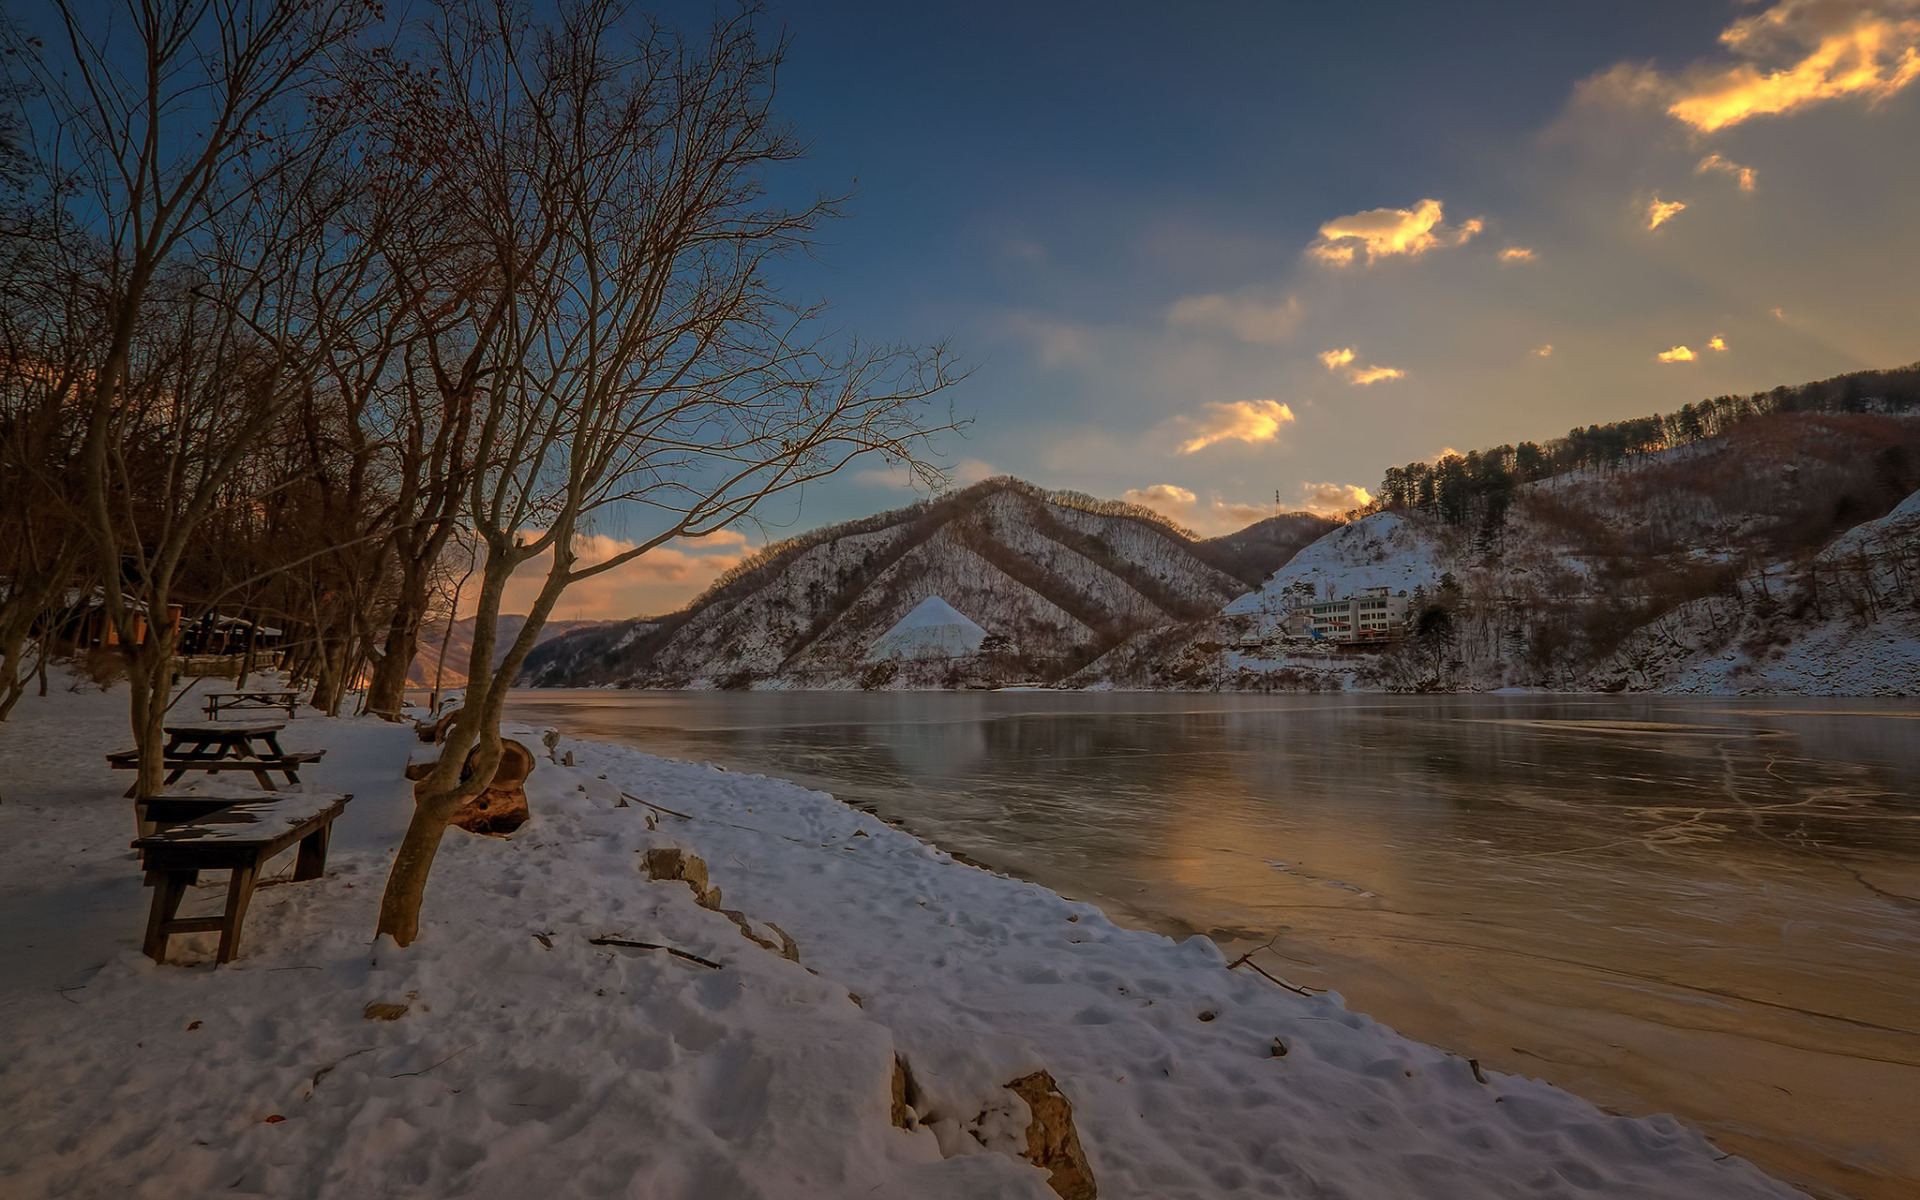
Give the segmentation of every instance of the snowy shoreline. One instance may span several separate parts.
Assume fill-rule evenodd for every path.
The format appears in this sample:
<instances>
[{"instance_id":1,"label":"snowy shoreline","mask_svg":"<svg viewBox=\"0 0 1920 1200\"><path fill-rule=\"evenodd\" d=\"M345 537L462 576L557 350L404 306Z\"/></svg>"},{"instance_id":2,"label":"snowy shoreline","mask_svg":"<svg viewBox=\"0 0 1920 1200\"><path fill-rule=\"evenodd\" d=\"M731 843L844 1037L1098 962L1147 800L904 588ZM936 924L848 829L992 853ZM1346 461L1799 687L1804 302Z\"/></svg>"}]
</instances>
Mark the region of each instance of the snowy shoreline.
<instances>
[{"instance_id":1,"label":"snowy shoreline","mask_svg":"<svg viewBox=\"0 0 1920 1200\"><path fill-rule=\"evenodd\" d=\"M0 726L0 833L12 848L0 870L0 919L71 908L97 916L8 935L0 1020L14 1034L0 1059L0 1189L11 1195L387 1195L1052 1197L1044 1173L1019 1159L1029 1106L1004 1085L1044 1068L1069 1100L1101 1197L1800 1196L1668 1117L1621 1119L1539 1081L1487 1072L1346 1010L1336 995L1303 998L1228 966L1212 942L1129 930L1044 888L974 868L825 794L788 783L569 738L573 768L542 760L527 785L535 820L507 840L448 833L428 896L421 939L406 950L368 943L391 845L407 812L409 730L378 722L302 718L287 729L288 747L329 749L310 787L355 792L324 881L266 887L256 896L240 960L214 971L195 937L192 967L156 967L137 953L145 899L128 849L132 813L98 755L125 737L119 696L55 694ZM649 880L645 852L672 847L703 858L721 895L703 908L687 883ZM672 945L721 968L646 950L589 944L597 936ZM896 1055L914 1080L906 1130L895 1105ZM377 1004L405 1006L393 1021L363 1015ZM61 977L61 956L99 969ZM217 881L197 901L218 904Z\"/></svg>"}]
</instances>

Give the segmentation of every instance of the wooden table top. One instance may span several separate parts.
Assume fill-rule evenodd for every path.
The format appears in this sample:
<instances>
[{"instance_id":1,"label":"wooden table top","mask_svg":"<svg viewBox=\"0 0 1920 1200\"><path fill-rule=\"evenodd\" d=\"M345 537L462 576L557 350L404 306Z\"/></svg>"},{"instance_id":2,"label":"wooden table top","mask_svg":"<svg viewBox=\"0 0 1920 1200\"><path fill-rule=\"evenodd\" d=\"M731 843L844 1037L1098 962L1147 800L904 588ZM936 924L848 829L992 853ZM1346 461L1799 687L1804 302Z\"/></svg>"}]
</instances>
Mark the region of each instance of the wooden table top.
<instances>
[{"instance_id":1,"label":"wooden table top","mask_svg":"<svg viewBox=\"0 0 1920 1200\"><path fill-rule=\"evenodd\" d=\"M170 738L206 738L210 740L268 735L277 733L285 729L286 721L243 721L239 722L200 722L164 725L163 729Z\"/></svg>"}]
</instances>

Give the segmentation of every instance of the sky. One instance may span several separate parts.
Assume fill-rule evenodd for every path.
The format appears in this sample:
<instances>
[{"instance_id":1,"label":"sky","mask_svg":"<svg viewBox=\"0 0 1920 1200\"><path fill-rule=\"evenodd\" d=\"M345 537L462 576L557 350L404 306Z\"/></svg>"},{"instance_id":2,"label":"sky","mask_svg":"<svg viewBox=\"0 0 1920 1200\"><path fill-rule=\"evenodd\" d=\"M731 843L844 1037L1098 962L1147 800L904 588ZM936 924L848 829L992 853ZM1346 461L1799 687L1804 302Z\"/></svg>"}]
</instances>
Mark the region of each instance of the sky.
<instances>
[{"instance_id":1,"label":"sky","mask_svg":"<svg viewBox=\"0 0 1920 1200\"><path fill-rule=\"evenodd\" d=\"M969 428L937 446L957 485L998 474L1147 504L1209 536L1287 509L1340 512L1365 501L1386 466L1673 408L1689 401L1919 360L1920 0L1640 0L1417 3L902 3L769 0L768 20L791 40L777 104L813 150L778 186L853 196L814 259L784 265L781 283L797 298L828 298L837 327L880 342L950 342L972 373L947 396ZM664 551L568 594L557 618L622 617L673 610L757 544L912 501L903 478L858 465L749 527ZM708 5L669 3L667 19L698 24Z\"/></svg>"}]
</instances>

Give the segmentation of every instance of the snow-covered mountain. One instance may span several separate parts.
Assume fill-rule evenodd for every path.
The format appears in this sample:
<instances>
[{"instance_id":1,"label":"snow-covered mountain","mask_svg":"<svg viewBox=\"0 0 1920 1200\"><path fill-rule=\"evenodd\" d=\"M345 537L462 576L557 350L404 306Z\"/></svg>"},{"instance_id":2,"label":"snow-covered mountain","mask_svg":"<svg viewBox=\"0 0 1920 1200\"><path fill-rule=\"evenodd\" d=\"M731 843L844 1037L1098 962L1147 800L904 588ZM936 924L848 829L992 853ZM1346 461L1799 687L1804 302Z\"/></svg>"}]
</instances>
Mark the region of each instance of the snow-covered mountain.
<instances>
[{"instance_id":1,"label":"snow-covered mountain","mask_svg":"<svg viewBox=\"0 0 1920 1200\"><path fill-rule=\"evenodd\" d=\"M1544 478L1516 488L1496 521L1474 507L1449 520L1439 511L1417 508L1370 514L1319 539L1212 620L1139 632L1069 678L1076 686L1249 689L1491 690L1501 688L1920 695L1920 500L1907 493L1920 479L1920 416L1824 413L1767 415L1688 445ZM1302 646L1285 640L1283 615L1299 604L1380 586L1409 593L1411 630L1391 647Z\"/></svg>"},{"instance_id":2,"label":"snow-covered mountain","mask_svg":"<svg viewBox=\"0 0 1920 1200\"><path fill-rule=\"evenodd\" d=\"M1201 621L1250 588L1260 575L1235 549L1201 542L1144 508L1067 493L1052 493L1013 479L994 479L929 502L815 532L765 552L723 579L682 612L650 624L628 623L561 637L535 651L523 676L528 683L547 686L770 687L906 687L979 686L1061 678L1139 631ZM955 617L981 630L977 643L955 634L953 654L874 652L884 639L912 641L899 627L918 611L929 626L958 626Z\"/></svg>"}]
</instances>

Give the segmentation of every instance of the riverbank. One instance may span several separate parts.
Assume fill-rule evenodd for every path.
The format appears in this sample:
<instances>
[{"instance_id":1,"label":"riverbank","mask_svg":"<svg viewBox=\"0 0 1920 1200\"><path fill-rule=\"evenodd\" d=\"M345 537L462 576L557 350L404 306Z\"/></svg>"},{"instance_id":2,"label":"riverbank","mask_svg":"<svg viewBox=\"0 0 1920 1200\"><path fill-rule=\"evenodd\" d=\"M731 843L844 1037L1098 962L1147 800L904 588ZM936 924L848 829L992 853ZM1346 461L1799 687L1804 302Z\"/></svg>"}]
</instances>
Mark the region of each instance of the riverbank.
<instances>
[{"instance_id":1,"label":"riverbank","mask_svg":"<svg viewBox=\"0 0 1920 1200\"><path fill-rule=\"evenodd\" d=\"M155 967L136 950L145 899L128 849L132 815L98 754L125 739L119 697L57 693L0 725L0 910L7 983L0 990L0 1184L9 1195L509 1195L1049 1197L1045 1174L1019 1159L1030 1106L1003 1085L1045 1069L1066 1098L1101 1197L1209 1197L1234 1195L1776 1197L1799 1195L1668 1118L1620 1119L1539 1081L1484 1071L1345 1010L1337 995L1302 997L1229 966L1211 942L1127 930L1042 888L975 869L818 791L595 743L563 741L573 767L543 760L528 783L534 821L506 840L449 833L436 868L419 941L406 950L368 942L388 857L408 808L407 731L375 721L296 720L285 745L329 750L310 787L355 792L324 881L262 887L237 963ZM648 879L648 850L700 855L721 895L704 908L688 884ZM672 946L718 967L652 950L591 943L604 937ZM906 1111L896 1105L896 1057L912 1074Z\"/></svg>"}]
</instances>

